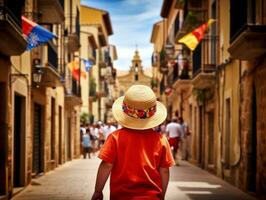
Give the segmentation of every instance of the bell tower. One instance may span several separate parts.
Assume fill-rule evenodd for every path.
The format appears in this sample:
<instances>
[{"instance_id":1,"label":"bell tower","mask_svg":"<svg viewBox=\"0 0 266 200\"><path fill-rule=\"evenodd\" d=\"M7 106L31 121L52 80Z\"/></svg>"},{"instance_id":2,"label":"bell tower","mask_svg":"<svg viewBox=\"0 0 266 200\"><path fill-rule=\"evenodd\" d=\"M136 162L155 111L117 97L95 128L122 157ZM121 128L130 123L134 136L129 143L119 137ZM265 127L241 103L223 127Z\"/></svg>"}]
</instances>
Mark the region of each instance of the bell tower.
<instances>
[{"instance_id":1,"label":"bell tower","mask_svg":"<svg viewBox=\"0 0 266 200\"><path fill-rule=\"evenodd\" d=\"M142 62L140 58L138 50L136 50L132 60L132 64L130 70L131 74L133 72L135 76L134 76L135 81L138 81L139 79L139 74L142 73L143 73Z\"/></svg>"}]
</instances>

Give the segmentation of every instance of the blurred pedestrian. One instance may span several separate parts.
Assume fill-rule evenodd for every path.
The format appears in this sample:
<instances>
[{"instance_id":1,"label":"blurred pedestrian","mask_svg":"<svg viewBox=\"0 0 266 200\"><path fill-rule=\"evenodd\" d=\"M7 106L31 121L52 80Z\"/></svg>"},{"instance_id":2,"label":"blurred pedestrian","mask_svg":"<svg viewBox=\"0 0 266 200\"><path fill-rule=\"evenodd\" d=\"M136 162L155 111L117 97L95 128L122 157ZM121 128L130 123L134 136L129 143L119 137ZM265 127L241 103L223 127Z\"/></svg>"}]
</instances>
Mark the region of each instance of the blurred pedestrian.
<instances>
[{"instance_id":1,"label":"blurred pedestrian","mask_svg":"<svg viewBox=\"0 0 266 200\"><path fill-rule=\"evenodd\" d=\"M175 158L176 165L179 165L178 152L179 147L180 139L182 135L182 130L181 126L177 123L177 118L173 118L171 122L166 126L166 132L171 149L172 147L173 154L174 160Z\"/></svg>"},{"instance_id":2,"label":"blurred pedestrian","mask_svg":"<svg viewBox=\"0 0 266 200\"><path fill-rule=\"evenodd\" d=\"M107 139L110 134L116 130L116 127L112 125L113 124L109 121L110 122L106 122L108 123L104 126L103 131L105 139Z\"/></svg>"},{"instance_id":3,"label":"blurred pedestrian","mask_svg":"<svg viewBox=\"0 0 266 200\"><path fill-rule=\"evenodd\" d=\"M82 137L83 152L83 156L85 160L88 153L88 157L89 159L91 158L90 153L91 155L92 149L91 139L90 128L89 130L87 127L86 132Z\"/></svg>"},{"instance_id":4,"label":"blurred pedestrian","mask_svg":"<svg viewBox=\"0 0 266 200\"><path fill-rule=\"evenodd\" d=\"M132 85L127 91L124 96L117 99L114 103L112 109L114 117L123 127L109 135L98 156L102 161L99 167L97 177L94 194L91 200L103 199L102 190L111 172L110 185L110 199L116 200L135 199L143 199L162 200L164 199L169 179L169 169L174 163L169 144L165 136L156 132L152 129L160 124L165 120L167 113L165 106L161 103L157 101L154 93L149 87L141 85Z\"/></svg>"},{"instance_id":5,"label":"blurred pedestrian","mask_svg":"<svg viewBox=\"0 0 266 200\"><path fill-rule=\"evenodd\" d=\"M182 160L188 160L188 142L189 130L187 125L184 121L182 117L179 117L178 122L180 125L182 129L181 144L180 149Z\"/></svg>"},{"instance_id":6,"label":"blurred pedestrian","mask_svg":"<svg viewBox=\"0 0 266 200\"><path fill-rule=\"evenodd\" d=\"M97 124L93 124L90 129L92 137L92 144L93 154L95 154L95 153L98 149L98 145L99 131L98 126Z\"/></svg>"},{"instance_id":7,"label":"blurred pedestrian","mask_svg":"<svg viewBox=\"0 0 266 200\"><path fill-rule=\"evenodd\" d=\"M83 136L86 132L86 129L84 124L82 123L80 127L80 153L84 154L83 153L83 149L82 140Z\"/></svg>"}]
</instances>

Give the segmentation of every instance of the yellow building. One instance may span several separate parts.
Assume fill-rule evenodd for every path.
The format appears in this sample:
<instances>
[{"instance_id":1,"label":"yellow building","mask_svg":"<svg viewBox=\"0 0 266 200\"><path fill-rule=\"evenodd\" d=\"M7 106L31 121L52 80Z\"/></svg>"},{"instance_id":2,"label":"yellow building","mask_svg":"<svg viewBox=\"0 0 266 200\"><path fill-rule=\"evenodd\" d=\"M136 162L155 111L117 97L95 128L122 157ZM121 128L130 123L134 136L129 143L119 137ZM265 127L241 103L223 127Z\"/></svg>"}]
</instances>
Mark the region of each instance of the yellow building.
<instances>
[{"instance_id":1,"label":"yellow building","mask_svg":"<svg viewBox=\"0 0 266 200\"><path fill-rule=\"evenodd\" d=\"M150 87L151 85L151 77L147 76L144 72L141 59L139 54L138 50L136 50L132 60L132 63L130 68L129 73L116 77L118 78L120 95L124 95L125 91L131 86L135 84L140 84L145 85Z\"/></svg>"},{"instance_id":2,"label":"yellow building","mask_svg":"<svg viewBox=\"0 0 266 200\"><path fill-rule=\"evenodd\" d=\"M104 74L107 69L111 69L110 65L108 65L110 56L108 37L113 34L111 22L108 11L106 11L82 5L81 8L81 15L80 20L83 33L84 32L92 34L94 38L95 42L97 46L97 51L95 48L95 65L91 68L88 82L83 84L87 85L89 82L89 87L88 91L89 99L84 90L84 101L89 100L88 104L84 103L86 110L86 105L88 105L88 112L94 115L94 122L99 120L104 121L105 105L105 101L104 97L107 96L107 88L105 88L106 83L106 79L104 78L105 74ZM93 88L96 86L96 89Z\"/></svg>"},{"instance_id":3,"label":"yellow building","mask_svg":"<svg viewBox=\"0 0 266 200\"><path fill-rule=\"evenodd\" d=\"M78 94L74 94L74 88L72 78L69 78L70 73L66 68L68 60L67 54L74 58L73 52L78 50L79 46L78 38L77 38L78 47L74 50L71 41L67 37L74 32L75 23L72 24L72 28L64 24L65 20L65 12L67 12L66 16L73 16L67 19L74 22L73 18L79 19L77 8L79 8L79 1L72 1L72 6L67 2L57 0L52 2L31 0L27 0L20 3L13 1L9 1L3 5L4 9L8 8L8 12L1 12L1 17L0 24L1 28L0 33L1 37L8 39L2 41L0 47L0 67L1 99L5 99L1 103L0 107L2 115L0 123L1 129L5 131L0 137L1 159L0 170L1 177L0 184L0 193L1 199L7 199L20 191L31 182L32 178L45 173L57 167L61 164L80 155L79 149L79 106L72 104L74 95L79 99ZM21 16L22 14L31 20L37 23L45 24L44 27L55 34L57 38L52 40L29 51L25 51L27 43L21 32ZM69 14L69 7L75 7L75 13ZM14 41L13 45L4 41ZM10 17L15 19L10 21ZM70 49L65 49L66 45ZM42 13L40 16L36 13Z\"/></svg>"},{"instance_id":4,"label":"yellow building","mask_svg":"<svg viewBox=\"0 0 266 200\"><path fill-rule=\"evenodd\" d=\"M265 130L264 122L265 114L264 109L266 102L263 96L265 89L265 78L262 78L265 73L265 17L261 9L264 5L262 0L250 1L243 1L240 6L238 1L231 1L189 0L185 1L173 0L169 1L165 0L160 13L167 25L162 33L167 35L164 46L166 57L159 56L159 64L154 64L154 68L158 67L164 69L165 75L159 75L154 72L154 77L160 77L167 76L169 81L165 84L174 89L171 99L171 108L172 112L176 110L188 123L192 133L189 137L190 145L189 161L217 175L227 181L248 192L256 193L259 197L264 198L266 185L261 181L265 179L265 157L262 156L265 149L265 138L262 134ZM192 53L185 45L177 43L179 39L200 25L207 22L211 18L216 19L215 23L211 25L196 49ZM160 22L154 25L151 42L152 41L156 53L161 41L157 38ZM167 53L167 47L174 40L176 44L174 51ZM175 64L171 66L173 59L177 65L177 71ZM169 107L168 97L166 102Z\"/></svg>"}]
</instances>

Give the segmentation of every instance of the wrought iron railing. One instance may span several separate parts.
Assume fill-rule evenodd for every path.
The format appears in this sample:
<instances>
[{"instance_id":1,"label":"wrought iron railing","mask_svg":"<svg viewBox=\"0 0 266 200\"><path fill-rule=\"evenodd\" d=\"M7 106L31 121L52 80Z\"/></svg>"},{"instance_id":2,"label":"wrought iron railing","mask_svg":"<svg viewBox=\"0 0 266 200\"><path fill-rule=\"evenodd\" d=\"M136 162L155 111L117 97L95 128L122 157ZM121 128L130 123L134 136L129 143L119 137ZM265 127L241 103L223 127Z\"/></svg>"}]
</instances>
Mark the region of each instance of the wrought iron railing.
<instances>
[{"instance_id":1,"label":"wrought iron railing","mask_svg":"<svg viewBox=\"0 0 266 200\"><path fill-rule=\"evenodd\" d=\"M17 29L18 30L21 32L22 32L21 29L22 25L21 20L21 12L18 11L18 8L16 12L14 12L14 8L12 11L8 6L4 6L6 5L0 3L0 13L1 19L3 19L11 21Z\"/></svg>"},{"instance_id":2,"label":"wrought iron railing","mask_svg":"<svg viewBox=\"0 0 266 200\"><path fill-rule=\"evenodd\" d=\"M208 73L212 72L216 70L217 63L218 49L218 36L214 36L210 35L209 36L205 36L205 37L198 46L195 50L192 57L193 63L193 77L202 72L207 73Z\"/></svg>"}]
</instances>

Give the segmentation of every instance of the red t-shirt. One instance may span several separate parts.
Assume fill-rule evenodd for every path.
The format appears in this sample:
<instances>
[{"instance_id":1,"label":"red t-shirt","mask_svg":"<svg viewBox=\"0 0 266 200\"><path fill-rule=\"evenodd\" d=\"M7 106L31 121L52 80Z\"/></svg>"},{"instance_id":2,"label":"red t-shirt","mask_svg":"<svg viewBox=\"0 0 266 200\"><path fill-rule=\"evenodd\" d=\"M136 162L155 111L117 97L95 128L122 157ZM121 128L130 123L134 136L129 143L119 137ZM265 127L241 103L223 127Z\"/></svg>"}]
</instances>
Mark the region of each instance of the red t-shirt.
<instances>
[{"instance_id":1,"label":"red t-shirt","mask_svg":"<svg viewBox=\"0 0 266 200\"><path fill-rule=\"evenodd\" d=\"M168 141L163 135L150 129L146 130L135 130L123 128L114 132L108 137L99 154L99 158L109 163L113 163L110 180L110 199L113 200L138 200L145 200L143 199L155 200L160 199L162 190L161 177L159 171L159 167L168 168L174 164L174 162Z\"/></svg>"}]
</instances>

